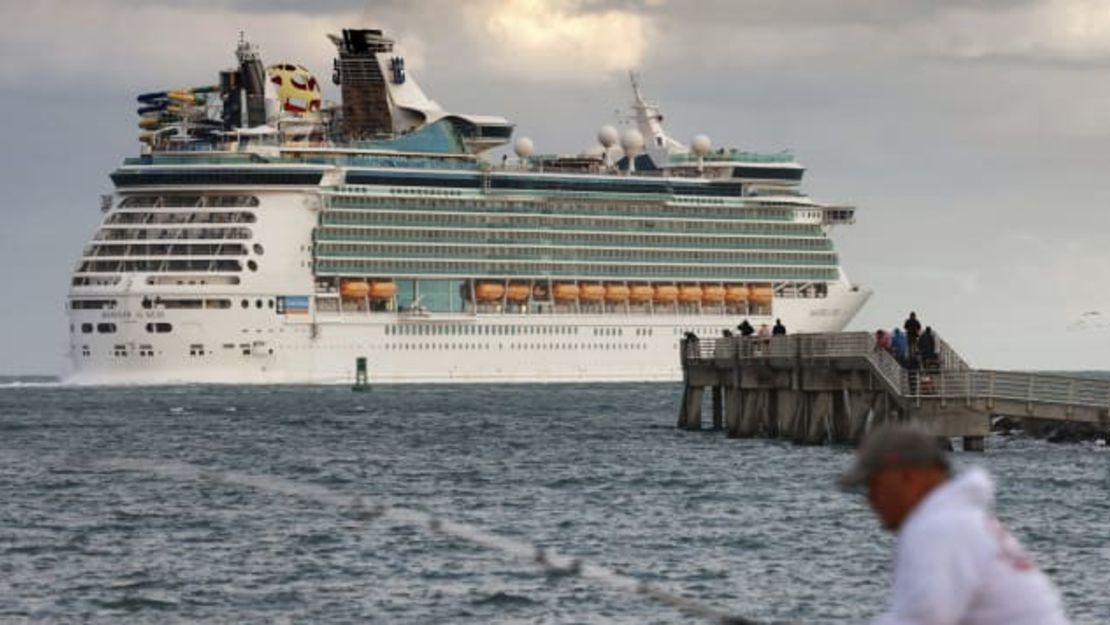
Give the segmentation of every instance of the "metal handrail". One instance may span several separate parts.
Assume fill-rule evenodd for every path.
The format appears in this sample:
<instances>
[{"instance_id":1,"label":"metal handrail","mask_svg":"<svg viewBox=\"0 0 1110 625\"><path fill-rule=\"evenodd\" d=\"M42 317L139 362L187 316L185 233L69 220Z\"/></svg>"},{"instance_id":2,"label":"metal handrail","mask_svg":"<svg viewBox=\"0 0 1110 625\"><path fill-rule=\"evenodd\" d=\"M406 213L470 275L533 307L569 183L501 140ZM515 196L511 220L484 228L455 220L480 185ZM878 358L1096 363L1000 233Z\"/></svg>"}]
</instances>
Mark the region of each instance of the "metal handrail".
<instances>
[{"instance_id":1,"label":"metal handrail","mask_svg":"<svg viewBox=\"0 0 1110 625\"><path fill-rule=\"evenodd\" d=\"M948 399L962 399L1001 400L1103 408L1110 407L1110 381L1060 375L997 370L969 370L963 371L918 372L911 375L907 396L917 399L943 398Z\"/></svg>"}]
</instances>

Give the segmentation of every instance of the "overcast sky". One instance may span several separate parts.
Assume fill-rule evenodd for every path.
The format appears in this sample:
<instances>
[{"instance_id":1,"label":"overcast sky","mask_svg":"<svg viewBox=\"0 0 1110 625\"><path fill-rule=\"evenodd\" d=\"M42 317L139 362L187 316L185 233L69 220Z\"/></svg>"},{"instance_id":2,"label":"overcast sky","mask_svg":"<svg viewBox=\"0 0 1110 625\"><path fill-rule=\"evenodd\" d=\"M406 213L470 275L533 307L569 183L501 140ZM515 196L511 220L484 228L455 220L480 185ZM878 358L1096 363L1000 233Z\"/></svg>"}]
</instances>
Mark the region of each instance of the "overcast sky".
<instances>
[{"instance_id":1,"label":"overcast sky","mask_svg":"<svg viewBox=\"0 0 1110 625\"><path fill-rule=\"evenodd\" d=\"M232 65L238 30L260 45L265 62L300 61L329 84L332 47L324 35L346 26L383 27L397 38L409 70L430 96L452 111L505 115L544 152L576 152L591 145L596 129L629 101L626 69L640 69L646 93L662 105L669 132L681 141L703 131L718 145L770 151L789 148L808 169L805 187L817 200L858 205L858 224L833 231L843 264L852 280L876 292L851 329L899 326L910 309L961 349L972 365L1003 368L1110 369L1110 3L1100 0L339 0L297 1L1 0L8 29L0 40L0 122L5 140L0 175L5 224L0 231L0 375L61 371L68 339L64 306L69 274L99 219L98 194L110 192L109 171L138 149L134 95L147 90L212 83L218 69Z\"/></svg>"}]
</instances>

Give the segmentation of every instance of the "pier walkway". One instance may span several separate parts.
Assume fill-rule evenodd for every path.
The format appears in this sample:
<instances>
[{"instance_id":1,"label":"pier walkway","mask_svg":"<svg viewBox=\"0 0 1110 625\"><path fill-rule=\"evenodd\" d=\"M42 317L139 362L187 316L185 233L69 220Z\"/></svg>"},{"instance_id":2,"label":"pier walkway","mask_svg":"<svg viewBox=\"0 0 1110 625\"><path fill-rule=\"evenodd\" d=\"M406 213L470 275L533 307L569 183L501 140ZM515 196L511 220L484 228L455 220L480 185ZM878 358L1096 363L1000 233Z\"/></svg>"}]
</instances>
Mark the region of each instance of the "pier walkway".
<instances>
[{"instance_id":1,"label":"pier walkway","mask_svg":"<svg viewBox=\"0 0 1110 625\"><path fill-rule=\"evenodd\" d=\"M854 443L875 423L916 420L940 436L963 437L965 449L981 450L993 415L1088 423L1110 432L1110 381L1071 376L971 368L949 344L937 338L941 367L927 370L907 370L888 351L875 349L875 338L867 332L778 336L769 339L741 338L684 339L681 346L684 388L677 427L700 430L705 388L712 389L713 427L726 429L730 436L784 438L807 444Z\"/></svg>"}]
</instances>

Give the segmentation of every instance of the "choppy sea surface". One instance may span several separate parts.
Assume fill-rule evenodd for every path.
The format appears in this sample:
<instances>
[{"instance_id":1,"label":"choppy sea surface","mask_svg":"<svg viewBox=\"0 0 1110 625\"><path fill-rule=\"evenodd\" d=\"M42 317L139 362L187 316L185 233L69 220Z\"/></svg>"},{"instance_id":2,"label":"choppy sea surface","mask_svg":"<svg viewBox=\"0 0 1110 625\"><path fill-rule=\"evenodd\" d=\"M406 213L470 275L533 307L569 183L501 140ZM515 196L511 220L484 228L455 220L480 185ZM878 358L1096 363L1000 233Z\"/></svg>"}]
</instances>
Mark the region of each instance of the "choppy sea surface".
<instances>
[{"instance_id":1,"label":"choppy sea surface","mask_svg":"<svg viewBox=\"0 0 1110 625\"><path fill-rule=\"evenodd\" d=\"M773 621L857 624L881 610L887 591L891 537L879 530L861 498L836 492L831 481L851 460L846 448L803 448L780 442L728 439L719 433L673 430L680 390L677 385L613 385L376 387L366 395L341 387L195 387L78 389L25 380L0 380L0 623L680 623L697 622L672 610L574 576L545 576L535 565L393 521L363 519L338 506L214 480L180 480L110 465L121 458L150 468L178 462L319 486L347 496L425 511L592 561L738 615ZM991 438L987 454L956 454L958 464L984 464L999 481L998 512L1059 587L1075 624L1110 623L1110 447L1059 445L1016 438Z\"/></svg>"}]
</instances>

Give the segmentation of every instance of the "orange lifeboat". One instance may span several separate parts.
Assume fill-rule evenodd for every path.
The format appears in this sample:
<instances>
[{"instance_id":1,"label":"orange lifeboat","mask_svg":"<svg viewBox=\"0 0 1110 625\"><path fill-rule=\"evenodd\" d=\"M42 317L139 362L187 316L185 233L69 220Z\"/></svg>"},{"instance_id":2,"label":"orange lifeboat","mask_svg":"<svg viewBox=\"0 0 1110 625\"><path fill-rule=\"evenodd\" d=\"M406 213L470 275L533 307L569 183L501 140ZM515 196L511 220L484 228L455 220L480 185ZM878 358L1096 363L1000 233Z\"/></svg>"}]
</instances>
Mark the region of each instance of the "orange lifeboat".
<instances>
[{"instance_id":1,"label":"orange lifeboat","mask_svg":"<svg viewBox=\"0 0 1110 625\"><path fill-rule=\"evenodd\" d=\"M579 292L578 285L571 283L559 283L554 285L553 286L553 295L556 300L564 301L577 299Z\"/></svg>"},{"instance_id":2,"label":"orange lifeboat","mask_svg":"<svg viewBox=\"0 0 1110 625\"><path fill-rule=\"evenodd\" d=\"M502 284L491 282L480 282L475 287L475 295L478 301L496 301L501 299L505 293L505 288Z\"/></svg>"},{"instance_id":3,"label":"orange lifeboat","mask_svg":"<svg viewBox=\"0 0 1110 625\"><path fill-rule=\"evenodd\" d=\"M515 283L511 283L508 288L506 298L511 301L520 302L528 300L531 292L531 287L527 284Z\"/></svg>"},{"instance_id":4,"label":"orange lifeboat","mask_svg":"<svg viewBox=\"0 0 1110 625\"><path fill-rule=\"evenodd\" d=\"M772 303L773 295L773 289L768 286L757 286L750 289L750 298L753 303L764 304Z\"/></svg>"},{"instance_id":5,"label":"orange lifeboat","mask_svg":"<svg viewBox=\"0 0 1110 625\"><path fill-rule=\"evenodd\" d=\"M630 288L629 298L632 302L641 303L649 301L653 298L654 290L650 285L637 285Z\"/></svg>"},{"instance_id":6,"label":"orange lifeboat","mask_svg":"<svg viewBox=\"0 0 1110 625\"><path fill-rule=\"evenodd\" d=\"M724 287L715 285L707 285L702 287L702 301L710 303L719 303L725 300L726 290Z\"/></svg>"},{"instance_id":7,"label":"orange lifeboat","mask_svg":"<svg viewBox=\"0 0 1110 625\"><path fill-rule=\"evenodd\" d=\"M370 284L365 281L359 280L346 280L341 283L340 292L341 297L345 299L365 299L370 293L371 289Z\"/></svg>"},{"instance_id":8,"label":"orange lifeboat","mask_svg":"<svg viewBox=\"0 0 1110 625\"><path fill-rule=\"evenodd\" d=\"M581 284L579 288L579 298L584 301L598 301L604 298L606 294L606 290L605 287L599 284Z\"/></svg>"},{"instance_id":9,"label":"orange lifeboat","mask_svg":"<svg viewBox=\"0 0 1110 625\"><path fill-rule=\"evenodd\" d=\"M702 288L696 285L684 285L680 287L678 296L680 301L687 303L691 303L701 301L703 294Z\"/></svg>"},{"instance_id":10,"label":"orange lifeboat","mask_svg":"<svg viewBox=\"0 0 1110 625\"><path fill-rule=\"evenodd\" d=\"M678 297L679 291L678 287L670 285L662 285L654 287L654 294L653 298L656 303L667 303L675 301Z\"/></svg>"},{"instance_id":11,"label":"orange lifeboat","mask_svg":"<svg viewBox=\"0 0 1110 625\"><path fill-rule=\"evenodd\" d=\"M390 299L396 295L397 287L393 282L387 281L371 281L369 285L369 292L368 294L370 298L379 300L386 299Z\"/></svg>"},{"instance_id":12,"label":"orange lifeboat","mask_svg":"<svg viewBox=\"0 0 1110 625\"><path fill-rule=\"evenodd\" d=\"M740 303L748 301L750 295L750 291L746 286L738 285L728 285L725 290L725 301L732 303Z\"/></svg>"},{"instance_id":13,"label":"orange lifeboat","mask_svg":"<svg viewBox=\"0 0 1110 625\"><path fill-rule=\"evenodd\" d=\"M605 300L612 302L620 302L627 301L630 296L630 290L627 286L619 284L610 284L605 286Z\"/></svg>"}]
</instances>

